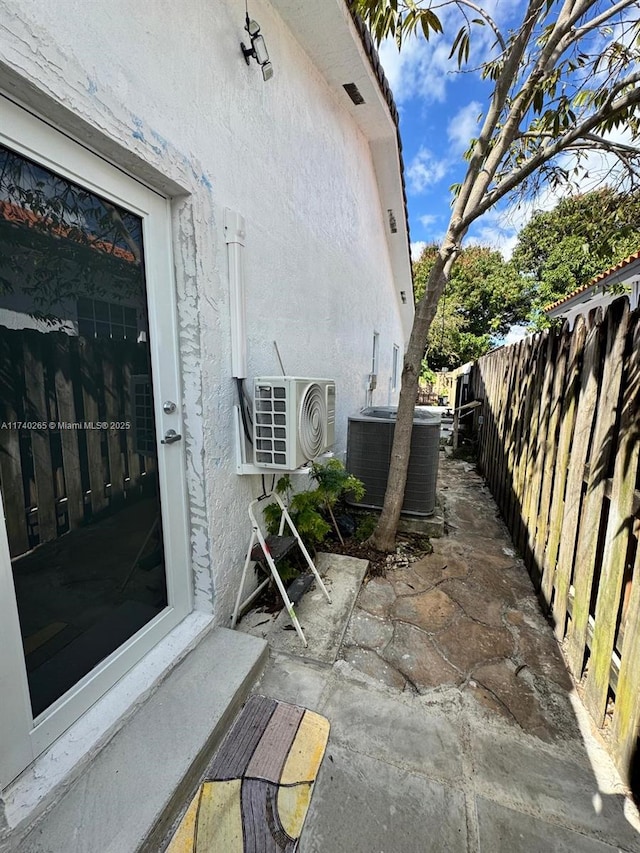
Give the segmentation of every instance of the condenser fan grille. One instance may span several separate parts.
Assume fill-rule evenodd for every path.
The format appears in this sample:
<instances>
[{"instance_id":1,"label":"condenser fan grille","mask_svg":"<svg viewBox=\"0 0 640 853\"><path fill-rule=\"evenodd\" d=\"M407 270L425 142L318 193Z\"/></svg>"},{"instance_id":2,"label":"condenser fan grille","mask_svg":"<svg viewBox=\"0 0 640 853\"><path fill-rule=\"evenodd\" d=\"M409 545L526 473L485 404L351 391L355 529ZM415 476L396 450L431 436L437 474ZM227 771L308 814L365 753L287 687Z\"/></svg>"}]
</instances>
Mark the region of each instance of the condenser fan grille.
<instances>
[{"instance_id":1,"label":"condenser fan grille","mask_svg":"<svg viewBox=\"0 0 640 853\"><path fill-rule=\"evenodd\" d=\"M305 391L299 408L299 445L306 459L314 459L322 453L325 448L324 424L327 418L325 396L319 384L312 384Z\"/></svg>"}]
</instances>

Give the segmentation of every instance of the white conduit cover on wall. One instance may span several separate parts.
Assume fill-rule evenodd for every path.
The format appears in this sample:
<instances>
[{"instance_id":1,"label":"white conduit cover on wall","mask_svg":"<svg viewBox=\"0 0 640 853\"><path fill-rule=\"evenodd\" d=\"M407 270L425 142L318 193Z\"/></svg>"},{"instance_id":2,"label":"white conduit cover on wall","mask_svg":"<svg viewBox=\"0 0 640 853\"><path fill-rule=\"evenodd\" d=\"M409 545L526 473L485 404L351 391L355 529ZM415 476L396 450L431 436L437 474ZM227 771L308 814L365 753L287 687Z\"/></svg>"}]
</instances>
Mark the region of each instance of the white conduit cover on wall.
<instances>
[{"instance_id":1,"label":"white conduit cover on wall","mask_svg":"<svg viewBox=\"0 0 640 853\"><path fill-rule=\"evenodd\" d=\"M225 240L228 247L228 259L230 298L232 374L234 378L245 379L247 375L246 324L244 267L245 223L244 217L226 207L224 218Z\"/></svg>"}]
</instances>

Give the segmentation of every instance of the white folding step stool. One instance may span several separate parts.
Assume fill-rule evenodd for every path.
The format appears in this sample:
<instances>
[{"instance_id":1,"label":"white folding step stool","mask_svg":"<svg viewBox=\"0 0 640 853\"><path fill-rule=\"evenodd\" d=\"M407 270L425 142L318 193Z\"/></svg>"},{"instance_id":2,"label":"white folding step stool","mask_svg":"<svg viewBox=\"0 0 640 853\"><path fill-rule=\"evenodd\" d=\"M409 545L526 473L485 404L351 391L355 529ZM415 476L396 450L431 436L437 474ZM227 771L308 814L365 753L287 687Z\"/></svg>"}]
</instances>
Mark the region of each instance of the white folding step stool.
<instances>
[{"instance_id":1,"label":"white folding step stool","mask_svg":"<svg viewBox=\"0 0 640 853\"><path fill-rule=\"evenodd\" d=\"M331 604L331 598L283 502L276 492L254 500L249 504L248 511L252 526L252 534L246 557L232 619L231 629L235 628L240 612L254 600L269 582L269 578L262 582L245 600L241 600L248 570L251 562L261 562L265 559L281 596L288 614L298 635L306 648L308 644L294 610L294 604L290 598L275 565L297 544L327 601ZM264 536L254 513L255 506L269 497L274 497L282 511L278 535ZM287 524L293 536L284 536L285 523Z\"/></svg>"}]
</instances>

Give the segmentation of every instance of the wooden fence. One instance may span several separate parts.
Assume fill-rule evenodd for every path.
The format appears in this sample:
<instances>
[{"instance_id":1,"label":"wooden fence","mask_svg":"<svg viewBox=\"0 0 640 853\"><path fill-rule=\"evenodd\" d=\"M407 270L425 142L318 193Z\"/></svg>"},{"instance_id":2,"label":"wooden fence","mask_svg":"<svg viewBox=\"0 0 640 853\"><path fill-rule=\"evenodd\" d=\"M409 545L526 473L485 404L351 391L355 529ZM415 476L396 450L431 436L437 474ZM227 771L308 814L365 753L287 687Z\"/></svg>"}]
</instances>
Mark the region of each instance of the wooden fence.
<instances>
[{"instance_id":1,"label":"wooden fence","mask_svg":"<svg viewBox=\"0 0 640 853\"><path fill-rule=\"evenodd\" d=\"M603 729L618 767L625 777L638 744L640 713L640 551L638 547L640 507L638 454L640 447L640 313L630 313L626 297L613 302L604 318L599 310L586 319L579 318L573 331L545 332L484 356L473 367L471 382L473 396L484 402L477 418L479 465L490 487L562 643L569 668L581 686L582 699L593 718Z\"/></svg>"},{"instance_id":2,"label":"wooden fence","mask_svg":"<svg viewBox=\"0 0 640 853\"><path fill-rule=\"evenodd\" d=\"M153 455L141 453L136 425L149 423L149 411L135 413L135 376L148 374L147 345L128 341L88 340L57 332L43 334L36 331L0 329L0 480L11 553L13 557L79 526L99 514L116 508L150 481L156 465Z\"/></svg>"}]
</instances>

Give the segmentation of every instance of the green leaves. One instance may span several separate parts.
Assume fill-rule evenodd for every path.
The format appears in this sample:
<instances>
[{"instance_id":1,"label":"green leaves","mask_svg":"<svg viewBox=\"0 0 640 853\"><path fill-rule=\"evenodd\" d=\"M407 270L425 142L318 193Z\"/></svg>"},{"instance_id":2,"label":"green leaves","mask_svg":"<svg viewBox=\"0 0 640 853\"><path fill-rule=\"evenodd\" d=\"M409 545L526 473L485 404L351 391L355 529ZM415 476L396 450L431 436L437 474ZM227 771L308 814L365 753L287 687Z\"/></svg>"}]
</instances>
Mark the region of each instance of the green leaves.
<instances>
[{"instance_id":1,"label":"green leaves","mask_svg":"<svg viewBox=\"0 0 640 853\"><path fill-rule=\"evenodd\" d=\"M420 12L420 24L425 38L429 41L429 33L432 31L438 33L443 33L443 28L439 18L431 9L422 9Z\"/></svg>"},{"instance_id":2,"label":"green leaves","mask_svg":"<svg viewBox=\"0 0 640 853\"><path fill-rule=\"evenodd\" d=\"M350 6L366 23L377 46L387 38L393 38L400 50L404 39L408 35L412 35L419 31L428 42L432 33L443 33L443 27L439 17L432 9L417 6L414 0L405 0L401 3L396 0L351 0Z\"/></svg>"},{"instance_id":3,"label":"green leaves","mask_svg":"<svg viewBox=\"0 0 640 853\"><path fill-rule=\"evenodd\" d=\"M505 332L511 324L523 320L528 310L528 283L520 276L512 265L504 260L499 252L484 246L473 246L463 249L453 268L430 331L427 344L427 365L436 371L443 367L454 368L487 352L490 348L494 337ZM424 294L437 249L434 245L425 249L420 259L414 265L414 275L416 299Z\"/></svg>"},{"instance_id":4,"label":"green leaves","mask_svg":"<svg viewBox=\"0 0 640 853\"><path fill-rule=\"evenodd\" d=\"M341 461L336 458L331 458L325 464L313 463L311 476L318 484L318 490L325 505L333 507L335 503L347 494L351 495L356 500L361 500L364 496L364 487L361 481L348 472Z\"/></svg>"},{"instance_id":5,"label":"green leaves","mask_svg":"<svg viewBox=\"0 0 640 853\"><path fill-rule=\"evenodd\" d=\"M640 246L640 195L619 194L609 188L563 199L551 210L538 212L521 231L513 256L513 262L521 273L529 279L532 285L530 316L535 321L544 307L587 283L595 276L629 255Z\"/></svg>"},{"instance_id":6,"label":"green leaves","mask_svg":"<svg viewBox=\"0 0 640 853\"><path fill-rule=\"evenodd\" d=\"M311 479L318 485L314 488L293 494L291 480L288 474L281 476L276 485L276 493L285 495L291 517L302 538L308 544L316 548L326 538L331 531L334 520L333 508L348 495L358 502L364 497L364 486L361 481L348 472L341 461L332 457L325 463L314 462L311 467ZM277 533L281 516L277 502L264 506L264 518L270 533Z\"/></svg>"},{"instance_id":7,"label":"green leaves","mask_svg":"<svg viewBox=\"0 0 640 853\"><path fill-rule=\"evenodd\" d=\"M470 35L468 26L463 26L458 32L452 45L448 58L451 59L457 51L457 62L459 68L468 61L470 48Z\"/></svg>"}]
</instances>

